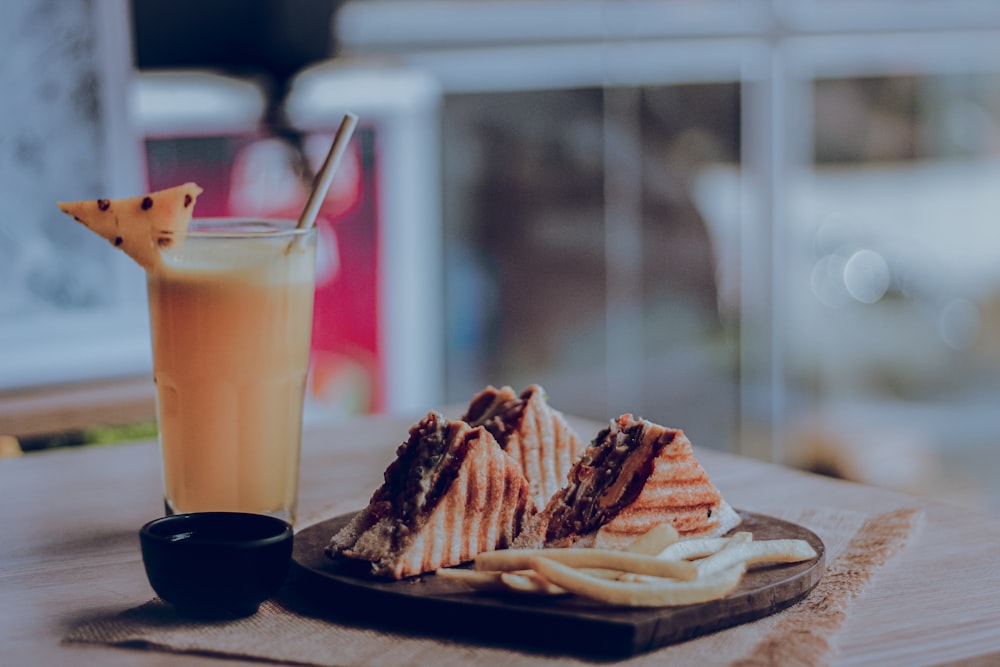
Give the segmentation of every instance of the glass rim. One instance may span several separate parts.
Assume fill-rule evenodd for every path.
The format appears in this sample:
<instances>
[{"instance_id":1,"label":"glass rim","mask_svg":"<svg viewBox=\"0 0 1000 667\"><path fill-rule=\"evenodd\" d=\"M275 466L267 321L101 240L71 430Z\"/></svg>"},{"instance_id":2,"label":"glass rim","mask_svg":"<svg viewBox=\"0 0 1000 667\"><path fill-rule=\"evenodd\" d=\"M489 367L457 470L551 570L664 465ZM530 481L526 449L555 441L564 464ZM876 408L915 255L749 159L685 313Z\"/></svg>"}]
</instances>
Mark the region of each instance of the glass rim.
<instances>
[{"instance_id":1,"label":"glass rim","mask_svg":"<svg viewBox=\"0 0 1000 667\"><path fill-rule=\"evenodd\" d=\"M190 226L186 231L166 232L167 236L186 238L265 238L298 237L309 235L315 231L315 225L305 228L297 228L297 221L290 219L247 216L218 216L193 218Z\"/></svg>"}]
</instances>

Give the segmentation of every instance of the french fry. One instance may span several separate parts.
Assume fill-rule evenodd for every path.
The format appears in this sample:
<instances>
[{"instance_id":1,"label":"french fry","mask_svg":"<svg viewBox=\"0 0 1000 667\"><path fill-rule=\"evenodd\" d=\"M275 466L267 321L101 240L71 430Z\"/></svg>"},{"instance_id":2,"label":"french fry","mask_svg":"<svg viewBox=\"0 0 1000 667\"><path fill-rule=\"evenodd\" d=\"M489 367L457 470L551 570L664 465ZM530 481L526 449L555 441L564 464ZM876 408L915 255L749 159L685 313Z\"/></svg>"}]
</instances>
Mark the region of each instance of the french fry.
<instances>
[{"instance_id":1,"label":"french fry","mask_svg":"<svg viewBox=\"0 0 1000 667\"><path fill-rule=\"evenodd\" d=\"M699 540L705 544L696 545L688 551L677 548L670 550L675 556L681 555L693 561L700 577L720 571L739 563L742 560L731 551L740 544L752 541L752 534L748 532L740 532L731 537L719 538L710 538ZM627 573L618 577L619 581L638 582L648 582L656 580L647 576ZM687 543L679 543L671 546L678 547Z\"/></svg>"},{"instance_id":2,"label":"french fry","mask_svg":"<svg viewBox=\"0 0 1000 667\"><path fill-rule=\"evenodd\" d=\"M543 556L535 556L532 560L531 567L551 583L570 592L593 600L615 605L637 607L660 606L671 606L700 603L724 597L738 585L746 568L741 564L695 581L678 581L666 579L655 582L627 582L596 579L569 566Z\"/></svg>"},{"instance_id":3,"label":"french fry","mask_svg":"<svg viewBox=\"0 0 1000 667\"><path fill-rule=\"evenodd\" d=\"M801 562L818 556L812 546L803 539L783 539L754 541L751 532L740 532L730 537L677 541L676 531L668 524L662 524L631 544L626 551L586 548L500 550L482 553L476 557L473 570L449 568L437 571L440 576L465 583L476 590L493 591L499 590L539 595L560 595L573 594L609 604L624 606L671 606L700 603L724 597L738 586L748 568L760 564Z\"/></svg>"},{"instance_id":4,"label":"french fry","mask_svg":"<svg viewBox=\"0 0 1000 667\"><path fill-rule=\"evenodd\" d=\"M619 579L627 574L619 570L600 568L577 568L581 571L593 577L601 579L611 579L609 580ZM642 577L646 575L631 575L629 576ZM659 579L660 577L653 577Z\"/></svg>"},{"instance_id":5,"label":"french fry","mask_svg":"<svg viewBox=\"0 0 1000 667\"><path fill-rule=\"evenodd\" d=\"M779 539L735 544L696 564L700 577L742 562L748 568L759 564L790 563L800 562L816 558L817 554L814 549L807 541L798 539Z\"/></svg>"},{"instance_id":6,"label":"french fry","mask_svg":"<svg viewBox=\"0 0 1000 667\"><path fill-rule=\"evenodd\" d=\"M710 556L723 548L730 542L731 538L722 537L714 538L696 538L677 542L668 546L657 555L656 557L671 560L693 560Z\"/></svg>"},{"instance_id":7,"label":"french fry","mask_svg":"<svg viewBox=\"0 0 1000 667\"><path fill-rule=\"evenodd\" d=\"M543 595L566 595L568 591L548 581L532 570L513 572L503 572L499 574L502 583L508 590L516 592Z\"/></svg>"},{"instance_id":8,"label":"french fry","mask_svg":"<svg viewBox=\"0 0 1000 667\"><path fill-rule=\"evenodd\" d=\"M655 583L661 581L662 578L648 576L630 573L621 573L613 579L622 582L636 582Z\"/></svg>"},{"instance_id":9,"label":"french fry","mask_svg":"<svg viewBox=\"0 0 1000 667\"><path fill-rule=\"evenodd\" d=\"M634 541L626 548L626 552L655 556L659 554L667 547L677 542L679 538L679 534L672 524L665 522L656 526Z\"/></svg>"},{"instance_id":10,"label":"french fry","mask_svg":"<svg viewBox=\"0 0 1000 667\"><path fill-rule=\"evenodd\" d=\"M741 561L736 550L740 545L752 542L752 534L748 532L739 532L730 538L726 545L716 553L703 559L696 561L695 565L700 576L709 574L723 570Z\"/></svg>"},{"instance_id":11,"label":"french fry","mask_svg":"<svg viewBox=\"0 0 1000 667\"><path fill-rule=\"evenodd\" d=\"M475 590L484 591L501 591L506 589L499 572L479 571L460 568L440 568L435 571L436 576L446 580L459 582L466 585Z\"/></svg>"},{"instance_id":12,"label":"french fry","mask_svg":"<svg viewBox=\"0 0 1000 667\"><path fill-rule=\"evenodd\" d=\"M580 548L500 550L481 553L475 559L475 570L506 571L533 569L531 564L533 559L540 556L577 568L600 568L690 581L696 578L697 570L694 565L685 561L665 560L646 555L600 549Z\"/></svg>"}]
</instances>

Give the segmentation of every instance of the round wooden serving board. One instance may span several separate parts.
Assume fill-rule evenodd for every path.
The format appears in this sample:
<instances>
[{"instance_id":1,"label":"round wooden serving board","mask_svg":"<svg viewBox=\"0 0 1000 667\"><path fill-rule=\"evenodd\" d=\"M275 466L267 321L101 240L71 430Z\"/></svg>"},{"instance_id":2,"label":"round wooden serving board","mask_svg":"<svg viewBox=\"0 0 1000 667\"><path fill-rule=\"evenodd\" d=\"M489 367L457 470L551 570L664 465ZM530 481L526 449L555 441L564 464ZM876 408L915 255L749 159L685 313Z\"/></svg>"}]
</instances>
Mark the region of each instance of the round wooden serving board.
<instances>
[{"instance_id":1,"label":"round wooden serving board","mask_svg":"<svg viewBox=\"0 0 1000 667\"><path fill-rule=\"evenodd\" d=\"M553 652L622 658L770 615L801 600L820 581L825 565L825 546L816 534L799 525L764 515L741 511L743 522L737 530L752 532L756 540L787 538L805 539L814 547L819 557L808 562L749 569L737 590L718 601L676 607L630 608L603 605L573 596L530 596L522 594L473 592L460 582L443 580L431 574L399 581L386 581L369 576L367 563L327 558L323 550L330 539L353 515L343 515L305 528L295 535L290 590L306 599L314 612L345 622L371 624L387 629L424 633Z\"/></svg>"}]
</instances>

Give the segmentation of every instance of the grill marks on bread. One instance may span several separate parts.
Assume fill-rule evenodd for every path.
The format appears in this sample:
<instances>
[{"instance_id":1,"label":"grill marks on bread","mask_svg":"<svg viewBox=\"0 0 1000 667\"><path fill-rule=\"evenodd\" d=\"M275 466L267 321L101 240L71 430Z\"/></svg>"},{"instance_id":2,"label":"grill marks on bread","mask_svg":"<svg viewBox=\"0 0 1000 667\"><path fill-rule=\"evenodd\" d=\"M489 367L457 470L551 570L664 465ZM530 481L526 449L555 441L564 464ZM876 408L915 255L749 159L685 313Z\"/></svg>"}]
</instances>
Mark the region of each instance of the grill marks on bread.
<instances>
[{"instance_id":1,"label":"grill marks on bread","mask_svg":"<svg viewBox=\"0 0 1000 667\"><path fill-rule=\"evenodd\" d=\"M492 434L499 444L521 467L530 484L536 504L541 508L565 483L568 472L577 459L585 444L568 423L562 414L547 403L544 390L538 385L529 385L519 396L508 386L497 388L489 386L473 398L462 419L472 426L483 426Z\"/></svg>"},{"instance_id":2,"label":"grill marks on bread","mask_svg":"<svg viewBox=\"0 0 1000 667\"><path fill-rule=\"evenodd\" d=\"M373 495L370 504L333 537L326 551L330 555L369 561L376 576L398 579L472 560L479 552L508 547L537 509L531 497L529 485L517 463L501 449L491 434L482 427L473 428L464 422L448 420L436 412L432 412L411 430L408 440L398 448L396 458L385 471L383 484Z\"/></svg>"},{"instance_id":3,"label":"grill marks on bread","mask_svg":"<svg viewBox=\"0 0 1000 667\"><path fill-rule=\"evenodd\" d=\"M409 439L397 449L397 457L384 472L384 484L376 493L375 502L388 503L388 510L393 520L393 548L402 548L410 531L419 529L426 512L432 511L441 497L453 481L468 449L468 441L464 436L469 427L461 422L450 422L437 413L432 413L410 430Z\"/></svg>"},{"instance_id":4,"label":"grill marks on bread","mask_svg":"<svg viewBox=\"0 0 1000 667\"><path fill-rule=\"evenodd\" d=\"M384 481L365 508L330 540L327 555L369 561L375 576L399 579L472 560L478 553L491 549L584 546L621 548L662 522L670 522L683 537L721 535L735 527L741 519L724 501L696 458L685 434L626 414L608 423L576 462L560 433L563 417L547 406L540 388L532 386L518 397L510 388L489 388L474 399L462 420L449 420L434 411L412 428L384 474ZM561 466L566 466L565 483L553 494L541 512L535 499L542 485ZM530 482L526 470L537 477Z\"/></svg>"},{"instance_id":5,"label":"grill marks on bread","mask_svg":"<svg viewBox=\"0 0 1000 667\"><path fill-rule=\"evenodd\" d=\"M555 505L545 536L547 542L562 540L571 536L593 532L612 519L624 507L632 503L641 491L652 471L653 461L673 438L674 433L667 433L659 437L645 431L641 422L617 429L607 428L599 433L592 446L588 448L579 462L570 472L568 485L562 493L561 501Z\"/></svg>"},{"instance_id":6,"label":"grill marks on bread","mask_svg":"<svg viewBox=\"0 0 1000 667\"><path fill-rule=\"evenodd\" d=\"M464 492L448 493L441 499L441 503L432 514L429 524L414 544L410 569L424 571L432 568L427 566L434 563L458 564L470 560L483 550L508 547L524 525L529 506L526 486L518 468L507 456L487 457L483 465L461 467L453 482L454 488ZM471 429L465 436L465 441L492 447L497 446L490 435L482 429ZM442 539L429 539L433 536Z\"/></svg>"},{"instance_id":7,"label":"grill marks on bread","mask_svg":"<svg viewBox=\"0 0 1000 667\"><path fill-rule=\"evenodd\" d=\"M620 547L666 520L684 537L725 533L739 523L739 517L724 501L693 453L690 442L681 430L667 428L626 414L613 421L599 433L569 474L568 484L554 496L515 543L516 547L526 548L570 546L597 546Z\"/></svg>"}]
</instances>

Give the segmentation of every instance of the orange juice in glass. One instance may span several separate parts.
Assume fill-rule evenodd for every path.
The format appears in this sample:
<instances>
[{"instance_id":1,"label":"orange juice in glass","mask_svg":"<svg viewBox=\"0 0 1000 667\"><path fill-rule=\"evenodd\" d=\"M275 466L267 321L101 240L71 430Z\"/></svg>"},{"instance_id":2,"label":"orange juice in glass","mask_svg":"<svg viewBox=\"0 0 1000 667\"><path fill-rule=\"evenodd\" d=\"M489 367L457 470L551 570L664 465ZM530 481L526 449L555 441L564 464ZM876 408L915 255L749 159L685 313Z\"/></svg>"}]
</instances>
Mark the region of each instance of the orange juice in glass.
<instances>
[{"instance_id":1,"label":"orange juice in glass","mask_svg":"<svg viewBox=\"0 0 1000 667\"><path fill-rule=\"evenodd\" d=\"M308 366L313 312L316 228L297 229L294 222L223 219L194 220L188 230L161 244L162 266L147 277L158 426L167 513L234 511L270 514L293 522L297 503L303 405Z\"/></svg>"}]
</instances>

